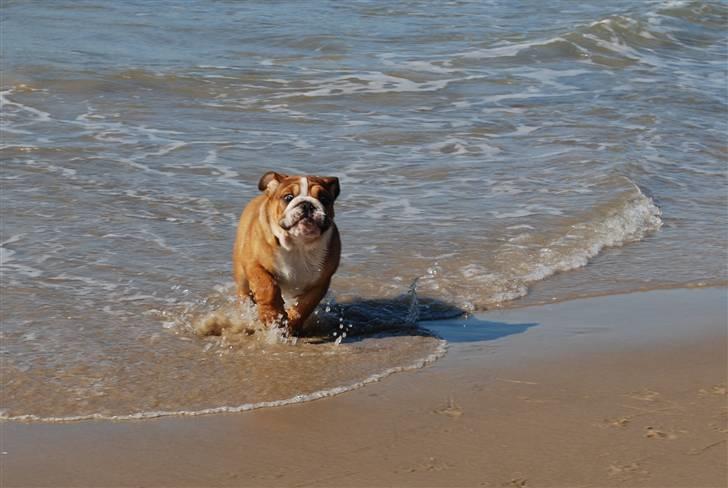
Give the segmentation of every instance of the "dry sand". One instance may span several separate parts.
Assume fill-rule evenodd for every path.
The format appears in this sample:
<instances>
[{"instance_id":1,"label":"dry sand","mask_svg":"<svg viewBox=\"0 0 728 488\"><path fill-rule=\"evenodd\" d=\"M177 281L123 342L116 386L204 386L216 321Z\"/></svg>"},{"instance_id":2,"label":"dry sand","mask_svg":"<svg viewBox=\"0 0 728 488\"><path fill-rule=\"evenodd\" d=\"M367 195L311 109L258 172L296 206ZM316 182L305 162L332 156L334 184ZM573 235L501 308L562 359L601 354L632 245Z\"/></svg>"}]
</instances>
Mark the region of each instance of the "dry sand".
<instances>
[{"instance_id":1,"label":"dry sand","mask_svg":"<svg viewBox=\"0 0 728 488\"><path fill-rule=\"evenodd\" d=\"M298 405L237 414L127 422L88 422L54 425L2 423L2 486L480 486L503 487L586 486L723 487L728 484L726 439L728 434L726 324L726 291L722 289L660 291L590 299L484 314L470 320L433 323L432 327L451 340L449 355L429 368L393 376L359 390L331 398Z\"/></svg>"}]
</instances>

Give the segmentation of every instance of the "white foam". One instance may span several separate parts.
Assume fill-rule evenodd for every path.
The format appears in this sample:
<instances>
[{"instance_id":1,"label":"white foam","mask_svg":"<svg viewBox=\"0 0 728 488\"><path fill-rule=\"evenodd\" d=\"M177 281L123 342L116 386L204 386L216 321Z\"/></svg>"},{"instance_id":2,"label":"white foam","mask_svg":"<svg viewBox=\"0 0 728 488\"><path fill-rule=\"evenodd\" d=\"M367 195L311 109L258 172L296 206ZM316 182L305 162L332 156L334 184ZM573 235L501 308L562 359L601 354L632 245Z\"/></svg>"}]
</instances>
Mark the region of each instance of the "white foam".
<instances>
[{"instance_id":1,"label":"white foam","mask_svg":"<svg viewBox=\"0 0 728 488\"><path fill-rule=\"evenodd\" d=\"M614 26L620 24L620 23L625 24L631 28L633 33L641 37L648 39L656 39L650 32L643 29L639 29L639 23L634 19L622 16L618 16L616 17L611 17L599 20L591 23L589 27L601 27L615 34Z\"/></svg>"},{"instance_id":2,"label":"white foam","mask_svg":"<svg viewBox=\"0 0 728 488\"><path fill-rule=\"evenodd\" d=\"M195 416L228 413L236 413L270 407L277 407L311 401L334 396L363 387L368 384L380 381L393 374L422 368L434 362L444 356L447 351L447 341L440 339L436 350L428 356L408 365L393 367L372 375L358 382L305 394L300 394L286 399L245 404L234 406L224 406L195 410L163 411L150 411L121 415L107 415L99 413L74 416L46 417L31 414L19 415L9 415L5 409L0 409L0 420L13 421L55 423L62 423L91 420L107 420L116 421L143 420L164 417L172 417Z\"/></svg>"},{"instance_id":3,"label":"white foam","mask_svg":"<svg viewBox=\"0 0 728 488\"><path fill-rule=\"evenodd\" d=\"M424 92L437 91L446 87L452 80L434 80L419 83L405 78L388 75L380 72L365 72L312 81L307 83L317 85L319 87L308 91L288 93L275 98L285 98L297 96L314 97L323 97L356 94L392 93L407 92Z\"/></svg>"},{"instance_id":4,"label":"white foam","mask_svg":"<svg viewBox=\"0 0 728 488\"><path fill-rule=\"evenodd\" d=\"M621 55L633 61L639 60L640 55L632 48L619 41L618 39L606 40L600 38L593 34L587 33L582 35L583 37L592 41L598 46Z\"/></svg>"},{"instance_id":5,"label":"white foam","mask_svg":"<svg viewBox=\"0 0 728 488\"><path fill-rule=\"evenodd\" d=\"M489 211L489 213L497 219L518 218L533 215L561 215L564 213L560 210L555 208L543 206L544 205L529 204L531 205L526 205L519 209L507 212L495 211Z\"/></svg>"},{"instance_id":6,"label":"white foam","mask_svg":"<svg viewBox=\"0 0 728 488\"><path fill-rule=\"evenodd\" d=\"M18 111L25 112L34 117L33 123L51 121L51 116L49 113L21 103L10 100L7 96L12 94L15 91L12 89L8 89L6 90L0 90L0 108L6 116L7 107L15 107ZM23 126L27 124L19 124Z\"/></svg>"},{"instance_id":7,"label":"white foam","mask_svg":"<svg viewBox=\"0 0 728 488\"><path fill-rule=\"evenodd\" d=\"M583 247L574 248L570 253L550 262L538 266L524 277L524 281L529 282L541 280L558 272L569 271L586 265L588 261L599 254L604 248L621 246L626 243L642 240L648 233L656 231L663 225L660 210L651 199L647 197L637 189L638 195L629 201L618 211L599 222L580 226L574 226L576 232L567 234L552 244L555 248L569 240L576 239L583 241ZM588 231L589 237L584 238L583 233L578 230Z\"/></svg>"},{"instance_id":8,"label":"white foam","mask_svg":"<svg viewBox=\"0 0 728 488\"><path fill-rule=\"evenodd\" d=\"M468 140L457 137L452 137L444 141L426 145L423 148L426 152L438 154L444 154L449 156L458 155L476 154L482 156L493 156L503 151L499 148L478 140Z\"/></svg>"},{"instance_id":9,"label":"white foam","mask_svg":"<svg viewBox=\"0 0 728 488\"><path fill-rule=\"evenodd\" d=\"M562 37L559 36L551 38L526 42L502 44L483 49L479 49L459 54L460 57L468 59L484 59L500 57L512 57L516 56L525 50L534 47L540 47L557 42L570 42Z\"/></svg>"},{"instance_id":10,"label":"white foam","mask_svg":"<svg viewBox=\"0 0 728 488\"><path fill-rule=\"evenodd\" d=\"M392 52L378 55L384 65L395 67L402 69L408 69L414 71L427 72L441 74L449 74L458 70L447 68L441 65L435 64L439 61L411 60L394 61L400 57Z\"/></svg>"},{"instance_id":11,"label":"white foam","mask_svg":"<svg viewBox=\"0 0 728 488\"><path fill-rule=\"evenodd\" d=\"M571 225L567 233L528 252L523 260L516 259L515 265L501 272L490 272L482 266L473 264L462 267L460 271L467 280L483 283L494 291L487 297L490 303L499 303L512 300L526 295L530 284L547 278L557 273L573 270L585 266L606 248L619 246L644 239L647 235L660 229L663 224L661 217L661 211L650 198L643 194L637 186L627 180L634 190L622 203L607 211L605 216L592 221ZM496 214L497 218L515 218L540 212L527 207L513 212ZM530 237L524 233L505 247L507 254L514 249L526 249L530 247L520 245ZM496 261L510 261L514 259L510 255L507 259L496 257ZM508 228L527 228L531 226L512 226Z\"/></svg>"}]
</instances>

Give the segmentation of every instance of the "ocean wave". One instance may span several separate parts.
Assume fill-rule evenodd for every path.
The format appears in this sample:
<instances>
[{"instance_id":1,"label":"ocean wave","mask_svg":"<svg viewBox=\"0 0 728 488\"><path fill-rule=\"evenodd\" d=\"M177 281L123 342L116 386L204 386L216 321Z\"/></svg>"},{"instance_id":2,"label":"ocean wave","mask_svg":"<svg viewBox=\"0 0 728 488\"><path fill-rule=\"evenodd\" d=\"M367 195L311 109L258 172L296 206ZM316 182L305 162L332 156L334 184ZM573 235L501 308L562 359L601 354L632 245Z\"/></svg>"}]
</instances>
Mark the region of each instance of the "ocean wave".
<instances>
[{"instance_id":1,"label":"ocean wave","mask_svg":"<svg viewBox=\"0 0 728 488\"><path fill-rule=\"evenodd\" d=\"M591 209L585 221L570 224L564 234L550 239L546 244L529 250L520 265L512 269L512 275L493 276L494 281L508 283L501 291L493 294L491 298L493 304L517 298L526 294L529 285L560 272L571 271L585 266L605 249L611 247L617 247L644 239L647 235L660 229L663 224L659 207L635 185L630 182L632 189L614 200ZM515 254L521 254L519 249ZM526 245L522 241L519 245Z\"/></svg>"},{"instance_id":2,"label":"ocean wave","mask_svg":"<svg viewBox=\"0 0 728 488\"><path fill-rule=\"evenodd\" d=\"M549 247L558 250L550 258L539 264L521 279L527 283L541 280L558 272L568 271L582 267L606 248L619 246L644 239L647 235L660 229L663 224L660 208L635 185L634 192L615 202L611 202L603 207L594 209L593 214L596 218L592 221L572 225L571 230L551 243ZM549 252L541 252L548 256Z\"/></svg>"},{"instance_id":3,"label":"ocean wave","mask_svg":"<svg viewBox=\"0 0 728 488\"><path fill-rule=\"evenodd\" d=\"M578 215L561 215L560 211L550 213L561 222L541 232L530 226L526 227L520 226L524 231L496 249L485 259L469 255L456 257L452 262L436 263L437 272L423 278L420 283L420 291L453 302L464 310L479 310L491 308L527 295L529 286L558 273L574 270L583 267L606 249L640 241L663 226L661 209L628 178L618 177L603 183L621 188L613 199L601 203ZM498 214L495 218L518 218L531 215L543 215L548 209L529 207L509 214Z\"/></svg>"},{"instance_id":4,"label":"ocean wave","mask_svg":"<svg viewBox=\"0 0 728 488\"><path fill-rule=\"evenodd\" d=\"M662 19L671 18L705 27L714 28L724 31L725 27L728 22L728 6L723 2L708 2L701 0L670 0L662 3L656 14L650 16L654 23L661 23L657 16L662 17Z\"/></svg>"},{"instance_id":5,"label":"ocean wave","mask_svg":"<svg viewBox=\"0 0 728 488\"><path fill-rule=\"evenodd\" d=\"M535 59L541 61L558 58L569 59L613 67L621 67L636 63L658 65L664 62L661 51L668 55L676 48L689 48L692 44L680 36L680 29L693 24L706 24L725 27L728 8L703 2L687 2L679 5L666 4L643 15L626 14L609 16L547 38L517 42L506 42L458 54L451 60L442 65L446 67L466 65L473 60L518 58ZM722 42L722 36L704 39L708 44ZM682 23L676 25L666 20L675 20Z\"/></svg>"}]
</instances>

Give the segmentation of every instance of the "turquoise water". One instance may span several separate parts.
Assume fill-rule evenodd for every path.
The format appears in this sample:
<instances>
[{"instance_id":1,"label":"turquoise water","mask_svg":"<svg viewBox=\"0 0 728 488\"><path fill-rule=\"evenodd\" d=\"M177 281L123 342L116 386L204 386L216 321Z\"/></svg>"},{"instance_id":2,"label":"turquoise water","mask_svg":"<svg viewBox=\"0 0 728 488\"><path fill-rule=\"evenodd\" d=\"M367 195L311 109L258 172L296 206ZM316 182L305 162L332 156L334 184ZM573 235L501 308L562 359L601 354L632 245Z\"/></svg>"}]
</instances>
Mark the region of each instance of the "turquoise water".
<instances>
[{"instance_id":1,"label":"turquoise water","mask_svg":"<svg viewBox=\"0 0 728 488\"><path fill-rule=\"evenodd\" d=\"M476 311L496 306L663 287L716 285L726 282L727 197L726 174L726 32L728 9L723 1L489 2L125 2L5 2L2 17L2 225L2 355L7 377L23 391L24 382L52 383L69 404L124 378L129 395L114 401L119 413L139 412L140 391L154 391L145 372L180 354L192 364L224 345L193 334L198 323L226 306L231 293L230 254L237 218L245 202L257 194L257 179L267 170L340 176L342 191L336 214L345 249L328 303L361 299L345 320L402 321L412 309L414 279L422 318L434 317L427 298L437 300L438 310ZM32 413L44 390L4 401L13 414ZM54 414L54 397L48 395L43 414ZM102 394L84 412L104 407ZM206 380L202 374L185 379L190 384ZM225 404L224 392L208 406ZM90 373L103 365L104 376Z\"/></svg>"}]
</instances>

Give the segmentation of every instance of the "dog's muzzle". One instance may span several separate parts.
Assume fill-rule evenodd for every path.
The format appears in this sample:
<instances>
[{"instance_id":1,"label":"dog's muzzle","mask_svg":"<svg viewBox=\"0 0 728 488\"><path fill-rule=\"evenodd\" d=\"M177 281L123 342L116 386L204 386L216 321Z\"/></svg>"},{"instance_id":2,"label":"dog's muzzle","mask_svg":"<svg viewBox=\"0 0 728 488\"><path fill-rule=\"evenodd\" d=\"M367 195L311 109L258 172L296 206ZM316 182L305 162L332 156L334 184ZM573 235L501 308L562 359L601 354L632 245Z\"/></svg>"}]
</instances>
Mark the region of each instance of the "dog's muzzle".
<instances>
[{"instance_id":1,"label":"dog's muzzle","mask_svg":"<svg viewBox=\"0 0 728 488\"><path fill-rule=\"evenodd\" d=\"M316 232L322 232L330 226L330 221L323 207L319 201L311 197L295 197L288 205L283 216L279 223L280 227L287 231L296 230L300 230L300 234L310 235Z\"/></svg>"}]
</instances>

